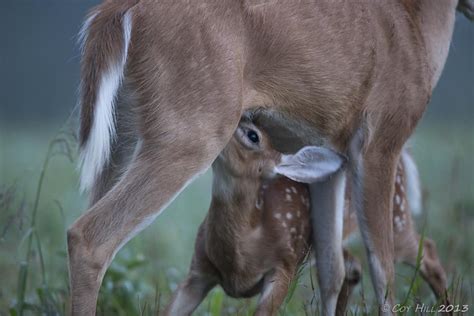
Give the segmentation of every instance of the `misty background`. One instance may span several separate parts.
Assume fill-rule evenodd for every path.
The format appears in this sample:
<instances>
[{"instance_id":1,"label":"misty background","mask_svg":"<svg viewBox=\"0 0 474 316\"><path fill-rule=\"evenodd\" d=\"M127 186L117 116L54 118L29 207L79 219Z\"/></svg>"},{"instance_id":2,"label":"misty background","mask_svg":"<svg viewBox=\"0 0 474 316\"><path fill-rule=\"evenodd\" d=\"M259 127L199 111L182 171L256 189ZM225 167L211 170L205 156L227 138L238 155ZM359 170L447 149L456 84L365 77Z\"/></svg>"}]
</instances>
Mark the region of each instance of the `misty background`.
<instances>
[{"instance_id":1,"label":"misty background","mask_svg":"<svg viewBox=\"0 0 474 316\"><path fill-rule=\"evenodd\" d=\"M69 116L76 104L77 89L79 78L79 53L76 41L79 28L88 10L100 2L89 0L0 0L0 32L1 36L0 65L1 116L2 124L13 125L17 128L41 128L45 125L57 126ZM426 115L426 119L438 121L450 120L459 123L471 124L474 112L474 25L458 14L454 35L446 67L434 94Z\"/></svg>"},{"instance_id":2,"label":"misty background","mask_svg":"<svg viewBox=\"0 0 474 316\"><path fill-rule=\"evenodd\" d=\"M77 34L88 10L100 2L89 0L0 0L0 315L7 315L11 307L18 311L22 295L28 306L43 315L64 315L68 301L68 279L65 229L87 209L86 196L79 194L76 160L77 146L65 133L55 136L70 118L65 130L76 130L78 111L76 104L80 60ZM422 215L416 219L419 231L434 239L454 293L454 303L474 305L474 168L472 164L474 152L474 25L458 13L448 60L426 113L414 135L412 152L418 164L423 188L424 208ZM156 315L161 305L153 301L158 296L166 302L171 292L186 274L192 254L196 232L208 209L210 200L211 173L207 172L187 188L150 227L129 242L118 254L105 277L99 300L99 315ZM196 315L235 315L237 310L250 311L255 301L228 299L220 289L214 289ZM313 299L315 295L307 267L294 294L284 311L290 315L316 314L318 301ZM363 285L357 288L350 306L353 315L375 301L366 269ZM397 298L405 298L414 270L400 270L397 265ZM429 288L420 286L415 293L418 302L433 304L434 300ZM350 246L350 250L364 263L365 252L360 242ZM27 252L31 254L28 279L21 277ZM25 246L25 239L34 231L36 241L30 253ZM37 207L37 222L29 225ZM52 146L52 139L59 142Z\"/></svg>"}]
</instances>

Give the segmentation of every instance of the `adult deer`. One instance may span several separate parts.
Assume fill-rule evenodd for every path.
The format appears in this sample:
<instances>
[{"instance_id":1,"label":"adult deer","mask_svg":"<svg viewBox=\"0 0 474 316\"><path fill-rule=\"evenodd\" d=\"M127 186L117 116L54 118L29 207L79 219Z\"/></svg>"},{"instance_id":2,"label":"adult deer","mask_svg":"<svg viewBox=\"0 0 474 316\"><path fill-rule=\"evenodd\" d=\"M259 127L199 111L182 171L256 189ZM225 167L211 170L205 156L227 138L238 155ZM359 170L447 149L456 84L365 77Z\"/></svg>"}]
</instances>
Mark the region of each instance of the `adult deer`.
<instances>
[{"instance_id":1,"label":"adult deer","mask_svg":"<svg viewBox=\"0 0 474 316\"><path fill-rule=\"evenodd\" d=\"M296 154L284 156L273 149L267 134L245 118L239 125L233 137L213 164L213 194L208 214L199 229L195 243L195 251L188 275L175 292L166 310L167 315L189 315L215 285L219 284L228 295L235 297L249 297L261 293L255 315L276 315L300 264L309 253L311 241L310 212L310 199L308 186L278 175L286 175L303 182L314 182L338 169L338 164L328 164L329 160L336 162L340 159L332 152L316 147L305 147ZM397 167L393 208L395 259L416 266L420 239L412 223L411 210L420 208L421 198L417 167L405 149ZM447 285L445 272L439 261L434 243L425 237L420 272L430 285L438 298L445 299ZM353 287L358 283L361 272L360 263L344 248L345 280L337 305L337 315L345 315L345 307ZM356 216L350 200L350 190L347 190L344 212L344 240L357 230ZM286 166L281 166L282 156ZM311 203L319 204L314 199ZM314 218L315 223L320 219Z\"/></svg>"},{"instance_id":2,"label":"adult deer","mask_svg":"<svg viewBox=\"0 0 474 316\"><path fill-rule=\"evenodd\" d=\"M72 308L72 314L93 314L102 278L114 255L126 242L150 223L190 181L207 169L230 139L244 111L260 109L262 122L279 125L295 137L282 140L282 145L323 145L348 156L352 193L369 259L377 299L380 304L392 298L393 272L393 238L390 213L396 164L401 149L422 115L445 62L452 33L457 0L318 1L308 2L249 0L211 0L177 1L126 0L105 2L91 12L81 33L83 41L80 138L83 188L90 190L91 206L68 230L68 245ZM311 211L324 229L317 229L315 249L318 264L323 313L333 315L344 276L343 258L341 250L343 194L346 180L345 171L341 171L327 182L311 185L311 197L322 201Z\"/></svg>"}]
</instances>

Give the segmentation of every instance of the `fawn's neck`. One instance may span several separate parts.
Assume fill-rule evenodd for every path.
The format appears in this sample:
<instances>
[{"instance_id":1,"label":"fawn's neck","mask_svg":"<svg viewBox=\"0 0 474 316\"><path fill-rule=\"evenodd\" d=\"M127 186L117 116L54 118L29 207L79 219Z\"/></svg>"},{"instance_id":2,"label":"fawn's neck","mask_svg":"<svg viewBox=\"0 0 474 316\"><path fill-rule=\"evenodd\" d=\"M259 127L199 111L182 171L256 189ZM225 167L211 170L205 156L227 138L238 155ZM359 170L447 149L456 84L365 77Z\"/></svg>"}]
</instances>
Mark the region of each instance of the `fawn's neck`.
<instances>
[{"instance_id":1,"label":"fawn's neck","mask_svg":"<svg viewBox=\"0 0 474 316\"><path fill-rule=\"evenodd\" d=\"M239 269L241 259L239 255L241 251L240 247L244 246L241 241L260 223L262 214L256 206L259 197L261 181L258 179L251 179L243 177L237 177L213 164L213 173L212 198L206 221L206 250L209 257L216 266L220 267L221 273L231 272Z\"/></svg>"},{"instance_id":2,"label":"fawn's neck","mask_svg":"<svg viewBox=\"0 0 474 316\"><path fill-rule=\"evenodd\" d=\"M213 168L214 175L212 189L212 199L207 220L214 226L228 230L232 229L237 230L244 229L249 226L252 226L252 222L255 222L255 217L258 216L256 206L260 192L261 180L257 178L238 177L233 175L218 167Z\"/></svg>"}]
</instances>

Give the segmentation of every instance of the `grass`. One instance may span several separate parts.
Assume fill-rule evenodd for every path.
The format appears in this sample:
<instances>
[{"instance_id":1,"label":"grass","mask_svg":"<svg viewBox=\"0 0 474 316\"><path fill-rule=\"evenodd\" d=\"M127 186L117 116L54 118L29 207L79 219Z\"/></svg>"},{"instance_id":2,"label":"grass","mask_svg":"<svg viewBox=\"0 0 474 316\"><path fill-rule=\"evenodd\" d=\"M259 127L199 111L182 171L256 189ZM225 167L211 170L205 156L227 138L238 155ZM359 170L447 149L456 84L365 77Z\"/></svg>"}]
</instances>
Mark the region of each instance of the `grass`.
<instances>
[{"instance_id":1,"label":"grass","mask_svg":"<svg viewBox=\"0 0 474 316\"><path fill-rule=\"evenodd\" d=\"M71 135L62 133L58 137L48 131L33 133L21 132L11 128L5 130L5 144L0 157L1 172L0 195L0 315L65 315L68 299L65 230L86 208L85 197L78 194L77 175L73 161L75 155L74 140ZM413 142L413 152L419 166L425 191L425 211L417 221L425 236L435 240L442 261L447 271L455 304L465 304L474 309L473 287L474 283L474 195L472 157L474 153L473 128L468 127L425 124L417 132ZM194 238L199 224L204 217L210 201L210 175L209 171L188 187L152 225L120 251L105 276L98 304L98 315L156 315L161 311L179 282L184 278L192 255ZM317 315L319 301L315 287L314 273L306 264L299 272L280 311L281 315ZM396 284L397 302L412 306L417 302L432 306L435 300L428 287L421 281L416 269L397 265ZM255 299L236 300L225 296L221 289L215 288L197 310L197 315L250 315L255 307ZM362 245L358 240L350 244L351 251L362 260L365 269L361 284L355 290L349 306L348 315L372 315L375 301Z\"/></svg>"}]
</instances>

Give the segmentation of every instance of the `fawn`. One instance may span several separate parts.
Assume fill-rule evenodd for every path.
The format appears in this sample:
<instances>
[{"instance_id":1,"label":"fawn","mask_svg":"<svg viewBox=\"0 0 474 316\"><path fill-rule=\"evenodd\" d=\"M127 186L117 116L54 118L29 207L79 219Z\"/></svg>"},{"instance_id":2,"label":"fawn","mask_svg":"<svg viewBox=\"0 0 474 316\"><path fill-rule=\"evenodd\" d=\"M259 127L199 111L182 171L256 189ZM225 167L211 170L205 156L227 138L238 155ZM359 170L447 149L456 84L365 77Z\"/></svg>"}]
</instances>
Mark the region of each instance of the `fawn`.
<instances>
[{"instance_id":1,"label":"fawn","mask_svg":"<svg viewBox=\"0 0 474 316\"><path fill-rule=\"evenodd\" d=\"M309 160L283 164L281 160L289 161L273 149L265 133L250 122L242 120L230 142L213 164L213 180L212 199L208 214L199 229L195 244L195 251L188 276L179 286L166 310L167 315L190 315L212 288L218 284L232 297L250 297L260 293L256 315L274 315L286 296L288 288L299 266L310 250L311 239L310 210L310 196L308 186L285 177L285 175L308 182L312 180L296 174L296 169L304 170L304 164L315 163ZM405 177L407 170L404 166L410 162L410 172L416 172L416 167L405 150L404 154L398 165L393 209L396 252L396 259L415 265L417 256L419 238L412 224ZM443 295L446 287L446 279L444 271L440 264L432 241L424 239L424 255L420 271L438 296ZM360 263L344 248L346 277L338 300L337 313L342 314L353 286L358 283L361 273ZM344 239L357 230L356 216L349 199L346 199L344 218Z\"/></svg>"}]
</instances>

